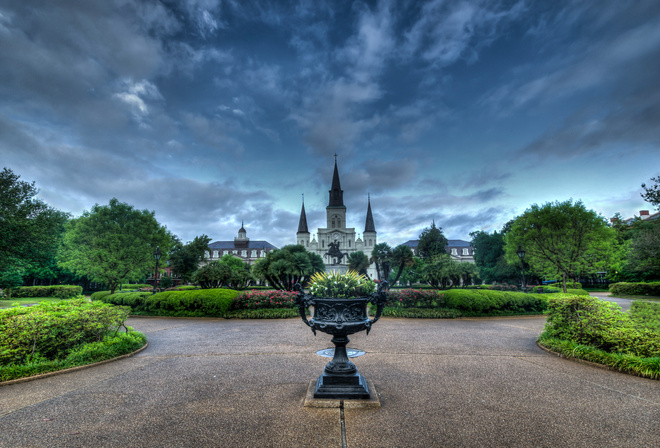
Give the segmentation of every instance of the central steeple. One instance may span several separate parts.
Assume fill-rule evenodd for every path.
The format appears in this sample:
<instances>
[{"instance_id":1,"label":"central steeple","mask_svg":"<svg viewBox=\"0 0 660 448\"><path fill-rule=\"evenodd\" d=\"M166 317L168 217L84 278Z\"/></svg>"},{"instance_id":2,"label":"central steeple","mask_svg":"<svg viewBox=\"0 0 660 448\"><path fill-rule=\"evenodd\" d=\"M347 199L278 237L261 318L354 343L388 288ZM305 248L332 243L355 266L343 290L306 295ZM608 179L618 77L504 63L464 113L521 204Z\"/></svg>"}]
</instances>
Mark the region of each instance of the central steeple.
<instances>
[{"instance_id":1,"label":"central steeple","mask_svg":"<svg viewBox=\"0 0 660 448\"><path fill-rule=\"evenodd\" d=\"M335 154L335 161L334 170L331 188L329 192L329 202L328 207L344 207L343 198L343 191L341 188L338 171L337 162L337 154Z\"/></svg>"},{"instance_id":2,"label":"central steeple","mask_svg":"<svg viewBox=\"0 0 660 448\"><path fill-rule=\"evenodd\" d=\"M343 202L343 191L340 184L337 162L337 154L335 154L335 161L334 170L331 188L329 191L329 204L326 208L327 224L328 229L346 229L346 208Z\"/></svg>"}]
</instances>

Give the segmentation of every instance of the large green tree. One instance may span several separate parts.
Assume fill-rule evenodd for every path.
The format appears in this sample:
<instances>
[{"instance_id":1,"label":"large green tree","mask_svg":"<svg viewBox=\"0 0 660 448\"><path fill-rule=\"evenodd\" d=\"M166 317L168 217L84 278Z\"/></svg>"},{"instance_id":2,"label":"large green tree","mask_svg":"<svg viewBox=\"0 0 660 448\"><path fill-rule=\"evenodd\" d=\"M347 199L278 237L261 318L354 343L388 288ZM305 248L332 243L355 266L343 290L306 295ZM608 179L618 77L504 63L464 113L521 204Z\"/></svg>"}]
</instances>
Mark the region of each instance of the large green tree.
<instances>
[{"instance_id":1,"label":"large green tree","mask_svg":"<svg viewBox=\"0 0 660 448\"><path fill-rule=\"evenodd\" d=\"M549 277L557 275L561 276L563 289L566 293L566 280L570 277L576 278L580 275L592 273L604 268L609 262L615 240L614 230L606 224L605 219L592 210L588 210L581 201L574 202L570 201L547 203L541 206L534 204L515 220L506 236L505 252L510 264L521 263L516 252L520 246L526 251L525 261L540 272Z\"/></svg>"},{"instance_id":2,"label":"large green tree","mask_svg":"<svg viewBox=\"0 0 660 448\"><path fill-rule=\"evenodd\" d=\"M54 278L54 260L64 232L64 226L69 218L68 214L52 208L36 197L38 190L33 182L20 181L20 176L15 174L9 168L4 168L0 175L0 288L20 285L27 275L40 278Z\"/></svg>"},{"instance_id":3,"label":"large green tree","mask_svg":"<svg viewBox=\"0 0 660 448\"><path fill-rule=\"evenodd\" d=\"M288 245L281 248L268 252L265 258L257 260L252 267L252 274L260 280L267 281L273 288L292 291L296 283L305 286L313 273L325 271L325 265L322 259L319 255L309 252L301 245Z\"/></svg>"},{"instance_id":4,"label":"large green tree","mask_svg":"<svg viewBox=\"0 0 660 448\"><path fill-rule=\"evenodd\" d=\"M180 276L182 283L187 283L191 281L193 273L199 268L200 264L204 260L204 255L208 248L211 238L204 234L200 236L196 236L192 242L188 242L184 244L176 237L169 256L170 266L175 274Z\"/></svg>"},{"instance_id":5,"label":"large green tree","mask_svg":"<svg viewBox=\"0 0 660 448\"><path fill-rule=\"evenodd\" d=\"M419 256L423 259L428 260L446 253L446 248L448 244L448 240L444 235L441 227L436 227L435 222L433 222L430 228L425 228L419 236L418 247L417 247Z\"/></svg>"},{"instance_id":6,"label":"large green tree","mask_svg":"<svg viewBox=\"0 0 660 448\"><path fill-rule=\"evenodd\" d=\"M518 266L510 265L505 258L505 233L495 231L491 234L481 230L470 233L472 239L471 244L474 249L474 257L476 266L479 271L479 275L486 283L503 282L517 282L520 277L520 262Z\"/></svg>"},{"instance_id":7,"label":"large green tree","mask_svg":"<svg viewBox=\"0 0 660 448\"><path fill-rule=\"evenodd\" d=\"M87 275L95 281L106 284L112 292L124 281L132 281L141 279L149 272L155 268L154 252L158 246L163 254L169 253L173 238L166 228L158 223L153 212L146 210L137 210L132 206L112 198L108 205L94 205L90 211L85 211L82 216L71 221L64 237L64 243L59 257L61 266L80 275ZM166 260L162 258L160 262L162 266Z\"/></svg>"}]
</instances>

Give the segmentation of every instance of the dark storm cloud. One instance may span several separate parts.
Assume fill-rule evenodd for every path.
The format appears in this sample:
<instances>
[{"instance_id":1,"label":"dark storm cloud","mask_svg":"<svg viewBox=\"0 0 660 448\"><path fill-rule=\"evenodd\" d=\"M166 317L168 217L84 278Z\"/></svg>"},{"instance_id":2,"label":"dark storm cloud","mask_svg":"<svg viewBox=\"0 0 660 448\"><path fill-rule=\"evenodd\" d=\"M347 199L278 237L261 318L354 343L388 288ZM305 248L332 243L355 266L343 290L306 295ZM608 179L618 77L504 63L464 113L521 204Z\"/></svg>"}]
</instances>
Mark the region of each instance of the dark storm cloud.
<instances>
[{"instance_id":1,"label":"dark storm cloud","mask_svg":"<svg viewBox=\"0 0 660 448\"><path fill-rule=\"evenodd\" d=\"M557 19L568 16L568 11L557 14L552 22L533 30L533 34L541 37L566 36L565 28L579 30L571 43L572 51L570 57L552 58L544 62L540 69L523 68L516 81L502 86L488 95L482 102L502 109L507 114L519 109L538 110L542 107L556 107L558 102L569 98L584 97L589 99L565 115L564 119L551 125L546 132L522 149L523 153L549 157L557 156L570 157L586 152L610 150L620 144L647 145L660 143L660 95L657 88L660 70L660 6L657 2L612 3L596 8L571 10L571 20L559 23ZM523 81L525 74L534 71L541 73Z\"/></svg>"},{"instance_id":2,"label":"dark storm cloud","mask_svg":"<svg viewBox=\"0 0 660 448\"><path fill-rule=\"evenodd\" d=\"M140 208L148 208L186 241L203 232L217 239L231 239L244 219L251 239L267 239L278 245L293 241L299 217L300 192L306 195L310 220L323 227L334 154L338 152L341 178L352 223L361 233L370 192L379 236L385 241L404 235L414 237L435 218L450 237L466 237L467 228L492 228L495 220L506 222L539 189L558 189L551 169L532 180L534 188L515 189L524 171L516 150L534 156L524 162L562 163L578 154L625 153L631 165L652 166L659 145L660 9L656 1L616 2L544 2L505 0L350 1L92 0L7 0L0 5L0 152L1 163L39 186L42 196L52 205L75 214L114 197Z\"/></svg>"}]
</instances>

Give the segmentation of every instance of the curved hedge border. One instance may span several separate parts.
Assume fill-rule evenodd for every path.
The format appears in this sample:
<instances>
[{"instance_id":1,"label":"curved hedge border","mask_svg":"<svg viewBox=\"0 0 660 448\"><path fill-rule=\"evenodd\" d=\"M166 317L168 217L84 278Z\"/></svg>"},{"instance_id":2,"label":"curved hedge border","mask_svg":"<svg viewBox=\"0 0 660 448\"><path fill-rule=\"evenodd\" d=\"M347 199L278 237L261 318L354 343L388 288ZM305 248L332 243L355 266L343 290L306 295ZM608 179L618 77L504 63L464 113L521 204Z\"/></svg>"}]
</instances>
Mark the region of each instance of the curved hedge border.
<instances>
[{"instance_id":1,"label":"curved hedge border","mask_svg":"<svg viewBox=\"0 0 660 448\"><path fill-rule=\"evenodd\" d=\"M545 337L542 335L537 341L540 346L560 356L577 360L583 360L616 370L625 373L656 380L660 379L660 357L645 358L628 354L614 353L610 353L593 347L555 338Z\"/></svg>"},{"instance_id":2,"label":"curved hedge border","mask_svg":"<svg viewBox=\"0 0 660 448\"><path fill-rule=\"evenodd\" d=\"M642 305L631 309L630 313L623 312L618 305L594 297L574 296L550 298L548 317L545 327L538 340L539 345L568 357L585 360L609 366L620 371L654 379L660 379L660 333L656 330L660 322L660 307Z\"/></svg>"},{"instance_id":3,"label":"curved hedge border","mask_svg":"<svg viewBox=\"0 0 660 448\"><path fill-rule=\"evenodd\" d=\"M425 290L396 290L388 292L388 306L384 312L384 316L409 317L466 317L541 314L547 309L548 301L548 294L529 294L518 292L477 289ZM434 310L432 311L419 311L421 310Z\"/></svg>"},{"instance_id":4,"label":"curved hedge border","mask_svg":"<svg viewBox=\"0 0 660 448\"><path fill-rule=\"evenodd\" d=\"M647 283L641 282L637 283L627 282L621 282L617 283L609 284L609 289L612 294L616 296L623 295L643 295L660 296L660 282L655 282Z\"/></svg>"},{"instance_id":5,"label":"curved hedge border","mask_svg":"<svg viewBox=\"0 0 660 448\"><path fill-rule=\"evenodd\" d=\"M98 302L91 303L81 297L80 299L55 302L43 302L31 307L16 307L0 310L0 381L10 380L92 363L111 358L135 351L146 343L146 337L124 325L129 309ZM119 332L120 328L126 328L126 333Z\"/></svg>"},{"instance_id":6,"label":"curved hedge border","mask_svg":"<svg viewBox=\"0 0 660 448\"><path fill-rule=\"evenodd\" d=\"M132 292L111 294L107 291L96 293L91 296L92 300L99 300L103 302L131 307L131 314L140 315L169 316L180 317L225 317L231 306L238 292L230 289L202 289L200 290L168 291L153 294L149 292Z\"/></svg>"},{"instance_id":7,"label":"curved hedge border","mask_svg":"<svg viewBox=\"0 0 660 448\"><path fill-rule=\"evenodd\" d=\"M5 289L8 298L56 297L62 299L68 299L76 297L82 294L83 290L81 286L73 285L54 285L50 286L24 286Z\"/></svg>"}]
</instances>

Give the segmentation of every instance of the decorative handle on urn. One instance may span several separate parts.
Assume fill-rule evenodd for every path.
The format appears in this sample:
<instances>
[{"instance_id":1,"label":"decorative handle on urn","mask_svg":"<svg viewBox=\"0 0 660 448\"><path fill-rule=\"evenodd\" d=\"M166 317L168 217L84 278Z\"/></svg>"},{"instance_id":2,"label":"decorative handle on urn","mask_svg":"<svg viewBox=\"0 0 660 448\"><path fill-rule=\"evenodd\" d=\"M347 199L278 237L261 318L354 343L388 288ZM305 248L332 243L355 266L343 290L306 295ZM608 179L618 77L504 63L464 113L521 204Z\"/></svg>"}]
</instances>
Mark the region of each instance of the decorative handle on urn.
<instances>
[{"instance_id":1,"label":"decorative handle on urn","mask_svg":"<svg viewBox=\"0 0 660 448\"><path fill-rule=\"evenodd\" d=\"M308 307L314 305L313 300L310 296L306 295L302 287L299 283L295 283L293 290L297 292L296 301L300 315L304 323L311 328L312 332L316 335L316 330L310 323L307 319L306 315L306 311Z\"/></svg>"},{"instance_id":2,"label":"decorative handle on urn","mask_svg":"<svg viewBox=\"0 0 660 448\"><path fill-rule=\"evenodd\" d=\"M386 293L389 286L387 281L382 281L379 286L377 292L371 296L370 302L377 306L377 310L376 315L369 323L369 327L379 320L381 316L382 312L387 301L387 297Z\"/></svg>"}]
</instances>

